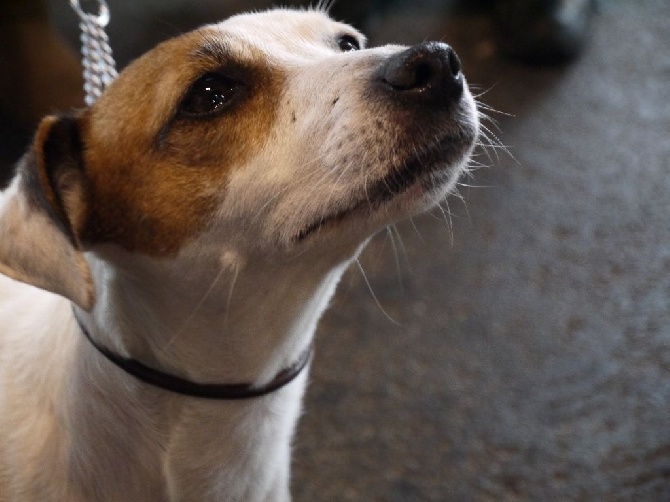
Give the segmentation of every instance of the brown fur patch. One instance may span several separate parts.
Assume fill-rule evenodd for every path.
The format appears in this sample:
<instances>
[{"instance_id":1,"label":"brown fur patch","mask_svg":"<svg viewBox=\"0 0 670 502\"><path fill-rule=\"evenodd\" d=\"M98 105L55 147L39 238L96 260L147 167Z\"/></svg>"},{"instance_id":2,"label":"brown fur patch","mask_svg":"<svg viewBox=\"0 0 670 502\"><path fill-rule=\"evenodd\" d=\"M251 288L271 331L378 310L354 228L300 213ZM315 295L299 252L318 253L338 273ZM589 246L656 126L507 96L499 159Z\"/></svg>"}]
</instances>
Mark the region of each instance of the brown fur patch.
<instances>
[{"instance_id":1,"label":"brown fur patch","mask_svg":"<svg viewBox=\"0 0 670 502\"><path fill-rule=\"evenodd\" d=\"M223 34L213 30L196 32L165 42L135 62L126 69L84 118L85 163L91 182L90 210L83 234L85 244L116 243L128 250L153 255L172 255L210 222L233 170L243 169L248 160L264 144L275 120L278 97L283 87L282 72L269 67L264 56L250 47L231 52ZM243 96L232 106L210 117L189 117L178 114L178 106L185 93L197 78L208 72L231 73L243 83Z\"/></svg>"}]
</instances>

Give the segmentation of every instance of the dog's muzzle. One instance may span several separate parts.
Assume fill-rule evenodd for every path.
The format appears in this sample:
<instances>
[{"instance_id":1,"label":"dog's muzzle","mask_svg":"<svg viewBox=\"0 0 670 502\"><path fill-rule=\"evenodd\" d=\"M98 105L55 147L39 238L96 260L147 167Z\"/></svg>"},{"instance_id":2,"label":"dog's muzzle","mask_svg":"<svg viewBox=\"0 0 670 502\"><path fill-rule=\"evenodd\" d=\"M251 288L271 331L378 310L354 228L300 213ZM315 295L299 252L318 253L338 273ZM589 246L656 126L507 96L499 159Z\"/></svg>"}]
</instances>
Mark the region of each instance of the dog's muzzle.
<instances>
[{"instance_id":1,"label":"dog's muzzle","mask_svg":"<svg viewBox=\"0 0 670 502\"><path fill-rule=\"evenodd\" d=\"M410 99L414 102L421 101L427 105L444 106L458 101L463 94L464 80L461 70L461 62L453 49L447 44L435 42L429 42L414 46L389 58L381 68L378 77L383 86L396 92L396 96L401 99Z\"/></svg>"},{"instance_id":2,"label":"dog's muzzle","mask_svg":"<svg viewBox=\"0 0 670 502\"><path fill-rule=\"evenodd\" d=\"M363 92L366 109L373 111L376 121L374 126L362 134L364 146L359 156L366 173L362 182L353 184L348 204L334 204L323 213L319 212L296 235L295 240L300 241L329 225L333 225L358 212L364 217L414 187L413 197L418 209L435 202L433 195L442 192L455 180L476 139L477 123L472 100L468 93L459 58L451 47L445 43L427 42L402 50L381 60L371 74L370 84ZM405 200L403 211L412 204ZM365 149L372 146L372 154ZM370 125L370 121L362 120L364 124Z\"/></svg>"}]
</instances>

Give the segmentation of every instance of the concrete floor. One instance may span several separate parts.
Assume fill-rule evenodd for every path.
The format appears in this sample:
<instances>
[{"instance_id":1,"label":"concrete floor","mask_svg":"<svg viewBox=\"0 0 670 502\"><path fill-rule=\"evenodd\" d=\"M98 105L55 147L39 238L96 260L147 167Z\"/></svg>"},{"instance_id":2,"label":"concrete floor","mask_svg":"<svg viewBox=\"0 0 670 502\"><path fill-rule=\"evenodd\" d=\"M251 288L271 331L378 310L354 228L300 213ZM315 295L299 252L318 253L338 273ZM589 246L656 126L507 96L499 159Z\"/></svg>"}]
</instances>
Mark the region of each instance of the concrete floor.
<instances>
[{"instance_id":1,"label":"concrete floor","mask_svg":"<svg viewBox=\"0 0 670 502\"><path fill-rule=\"evenodd\" d=\"M345 277L330 311L321 322L305 414L296 437L293 490L296 501L663 501L670 500L670 182L670 13L666 0L603 0L593 27L591 44L580 60L562 69L540 69L511 64L496 56L486 19L476 15L446 15L430 1L412 2L412 9L397 7L372 27L372 42L398 41L410 43L433 37L451 42L460 54L469 80L488 90L481 100L511 116L494 114L502 130L501 136L515 158L491 150L492 162L482 153L478 159L494 166L478 170L460 191L465 201L449 200L450 222L439 211L398 226L394 240L385 234L375 239L360 261L367 278L356 268ZM139 3L119 1L115 19L125 18L126 37L111 37L122 63L155 39L175 33L172 24L133 14ZM150 35L140 41L130 32L152 19ZM194 22L208 21L209 7L190 11ZM61 13L62 29L76 37L73 20ZM147 9L163 10L166 2L147 2Z\"/></svg>"},{"instance_id":2,"label":"concrete floor","mask_svg":"<svg viewBox=\"0 0 670 502\"><path fill-rule=\"evenodd\" d=\"M501 152L493 167L476 171L473 186L460 189L468 208L458 199L450 201L451 229L439 212L398 227L405 248L399 252L399 268L388 236L379 236L361 261L377 300L371 296L359 270L352 270L321 325L306 412L298 434L294 489L297 501L533 501L670 501L670 116L670 13L666 1L602 2L587 52L574 64L561 70L543 70L509 64L494 55L487 23L477 16L443 18L398 12L377 29L375 40L423 41L422 26L456 46L470 80L490 90L481 100L514 117L495 115L515 160Z\"/></svg>"}]
</instances>

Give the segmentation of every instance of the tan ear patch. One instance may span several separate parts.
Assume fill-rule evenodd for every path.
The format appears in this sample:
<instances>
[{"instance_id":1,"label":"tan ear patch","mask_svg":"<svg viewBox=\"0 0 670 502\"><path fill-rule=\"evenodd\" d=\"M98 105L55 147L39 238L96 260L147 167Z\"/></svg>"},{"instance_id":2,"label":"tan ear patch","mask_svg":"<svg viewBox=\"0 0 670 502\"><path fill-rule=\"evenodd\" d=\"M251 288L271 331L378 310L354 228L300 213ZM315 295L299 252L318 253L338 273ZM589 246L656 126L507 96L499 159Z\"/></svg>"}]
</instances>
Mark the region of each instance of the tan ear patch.
<instances>
[{"instance_id":1,"label":"tan ear patch","mask_svg":"<svg viewBox=\"0 0 670 502\"><path fill-rule=\"evenodd\" d=\"M266 140L274 123L283 82L281 73L270 68L265 58L249 48L233 53L224 42L212 43L212 37L224 37L220 32L206 30L168 41L142 57L124 71L88 114L85 130L85 163L91 183L90 210L83 232L83 240L88 244L115 243L128 250L156 256L172 255L212 221L226 189L231 172L243 168ZM210 117L183 117L178 112L178 107L185 92L197 78L208 72L227 72L231 67L235 69L235 77L242 79L244 95L234 106ZM221 46L221 52L202 49L214 45Z\"/></svg>"}]
</instances>

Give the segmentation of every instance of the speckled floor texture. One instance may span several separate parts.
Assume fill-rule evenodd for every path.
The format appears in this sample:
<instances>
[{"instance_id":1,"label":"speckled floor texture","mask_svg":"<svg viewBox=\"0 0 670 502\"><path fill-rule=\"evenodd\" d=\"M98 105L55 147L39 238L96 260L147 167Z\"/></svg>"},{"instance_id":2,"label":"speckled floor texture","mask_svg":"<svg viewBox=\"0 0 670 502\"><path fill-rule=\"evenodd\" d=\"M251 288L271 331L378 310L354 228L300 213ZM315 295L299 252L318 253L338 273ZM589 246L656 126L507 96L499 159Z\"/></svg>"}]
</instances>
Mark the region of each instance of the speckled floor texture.
<instances>
[{"instance_id":1,"label":"speckled floor texture","mask_svg":"<svg viewBox=\"0 0 670 502\"><path fill-rule=\"evenodd\" d=\"M348 501L412 502L427 501L670 501L670 7L666 0L601 0L588 48L576 63L557 69L532 68L508 62L496 54L489 22L480 14L450 14L436 7L437 1L403 2L371 25L372 43L391 41L412 43L435 37L450 42L458 51L470 82L487 91L481 100L510 115L492 114L500 122L500 136L514 157L496 150L480 151L477 160L492 167L478 169L459 190L465 202L453 197L448 204L449 218L439 211L419 217L375 238L356 266L345 277L330 310L320 324L311 381L295 444L293 488L295 502ZM119 1L112 14L126 18L110 30L120 61L177 31L174 19L205 22L212 10L181 7L165 19L138 14L140 3ZM76 38L75 20L62 14L62 25ZM159 12L176 1L143 3ZM150 19L143 41L132 35ZM270 2L235 2L247 9Z\"/></svg>"}]
</instances>

